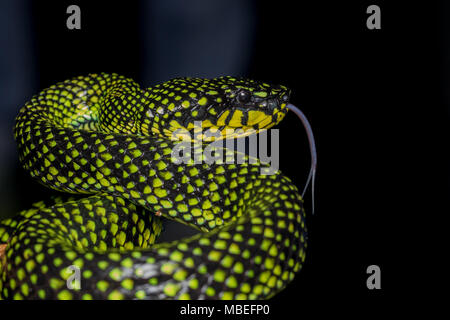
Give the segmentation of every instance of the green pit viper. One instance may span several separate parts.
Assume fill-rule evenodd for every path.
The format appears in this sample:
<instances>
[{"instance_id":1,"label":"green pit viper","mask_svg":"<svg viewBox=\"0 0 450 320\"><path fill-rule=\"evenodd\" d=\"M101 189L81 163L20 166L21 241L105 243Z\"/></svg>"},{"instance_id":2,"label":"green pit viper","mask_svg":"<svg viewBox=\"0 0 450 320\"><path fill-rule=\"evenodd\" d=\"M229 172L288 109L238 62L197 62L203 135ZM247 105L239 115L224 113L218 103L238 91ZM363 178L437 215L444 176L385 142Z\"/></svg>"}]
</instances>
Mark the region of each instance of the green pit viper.
<instances>
[{"instance_id":1,"label":"green pit viper","mask_svg":"<svg viewBox=\"0 0 450 320\"><path fill-rule=\"evenodd\" d=\"M279 123L290 109L299 115L308 130L313 164L307 184L314 179L316 158L311 128L301 112L289 103L290 93L286 87L270 85L262 82L226 76L212 79L177 78L144 90L132 80L120 75L102 73L78 77L58 83L40 92L22 107L17 116L14 133L23 167L44 186L67 193L87 195L67 202L56 200L51 204L37 203L34 207L0 223L0 298L5 299L258 299L269 298L287 286L304 264L307 237L302 196L290 179L279 172L267 175L261 171L266 165L248 160L241 164L224 161L176 163L173 157L173 149L195 130L196 122L214 134L216 138L200 133L192 138L210 141L243 136L267 129ZM174 242L153 244L162 229L160 216L184 223L203 232ZM70 279L79 269L78 284ZM190 155L197 154L198 143ZM201 161L206 155L199 153Z\"/></svg>"}]
</instances>

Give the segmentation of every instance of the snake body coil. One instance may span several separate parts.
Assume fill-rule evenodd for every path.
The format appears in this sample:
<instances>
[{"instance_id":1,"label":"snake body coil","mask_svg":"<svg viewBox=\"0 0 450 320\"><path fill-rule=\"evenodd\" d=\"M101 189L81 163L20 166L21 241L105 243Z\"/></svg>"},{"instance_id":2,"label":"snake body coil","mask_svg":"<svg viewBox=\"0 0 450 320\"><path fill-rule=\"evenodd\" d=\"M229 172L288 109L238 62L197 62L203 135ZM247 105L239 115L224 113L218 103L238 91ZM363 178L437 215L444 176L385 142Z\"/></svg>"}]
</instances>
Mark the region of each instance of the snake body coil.
<instances>
[{"instance_id":1,"label":"snake body coil","mask_svg":"<svg viewBox=\"0 0 450 320\"><path fill-rule=\"evenodd\" d=\"M19 111L14 132L22 165L38 181L49 188L75 194L87 194L86 198L64 202L58 201L50 206L40 204L0 223L0 243L5 245L0 261L0 298L7 299L257 299L270 297L284 288L300 269L305 258L306 236L302 199L295 185L279 172L267 175L261 173L264 165L247 161L241 164L218 161L209 164L204 161L173 162L173 151L179 143L173 139L177 131L193 132L197 120L220 140L230 128L235 129L232 136L244 136L250 128L254 132L274 126L284 117L289 96L287 88L244 79L225 77L212 79L178 78L145 90L133 81L117 74L94 74L58 83L36 95ZM153 244L161 229L160 215L204 231L191 237L169 243ZM80 271L80 287L71 287L68 283L76 270Z\"/></svg>"}]
</instances>

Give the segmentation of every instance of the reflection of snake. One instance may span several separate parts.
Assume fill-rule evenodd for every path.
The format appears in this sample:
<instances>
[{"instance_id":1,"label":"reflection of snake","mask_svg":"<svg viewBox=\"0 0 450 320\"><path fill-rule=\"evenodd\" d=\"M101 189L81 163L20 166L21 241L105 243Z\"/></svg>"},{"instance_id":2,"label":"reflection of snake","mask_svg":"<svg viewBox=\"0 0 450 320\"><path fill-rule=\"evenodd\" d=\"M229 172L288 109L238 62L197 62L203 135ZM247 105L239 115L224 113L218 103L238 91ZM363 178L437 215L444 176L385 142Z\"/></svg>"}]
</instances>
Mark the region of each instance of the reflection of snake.
<instances>
[{"instance_id":1,"label":"reflection of snake","mask_svg":"<svg viewBox=\"0 0 450 320\"><path fill-rule=\"evenodd\" d=\"M276 125L286 114L289 95L287 88L248 80L223 77L210 80L188 78L172 80L149 89L142 89L132 80L113 74L93 75L79 77L56 84L36 95L21 109L16 121L15 134L22 164L31 175L46 186L64 192L90 194L92 196L63 203L59 201L46 208L43 203L0 223L0 238L4 251L1 259L0 296L4 298L81 299L161 298L190 299L216 298L229 299L256 299L270 297L285 287L300 269L305 258L306 236L302 198L290 180L279 172L268 175L261 174L264 165L246 160L242 165L216 161L211 164L200 161L177 164L172 152L176 142L170 140L177 128L193 132L196 121L201 121L201 126L222 138L228 128L239 128L232 136L240 136ZM152 245L161 229L160 215L186 224L205 232L178 241ZM71 287L74 270L80 272L81 288Z\"/></svg>"}]
</instances>

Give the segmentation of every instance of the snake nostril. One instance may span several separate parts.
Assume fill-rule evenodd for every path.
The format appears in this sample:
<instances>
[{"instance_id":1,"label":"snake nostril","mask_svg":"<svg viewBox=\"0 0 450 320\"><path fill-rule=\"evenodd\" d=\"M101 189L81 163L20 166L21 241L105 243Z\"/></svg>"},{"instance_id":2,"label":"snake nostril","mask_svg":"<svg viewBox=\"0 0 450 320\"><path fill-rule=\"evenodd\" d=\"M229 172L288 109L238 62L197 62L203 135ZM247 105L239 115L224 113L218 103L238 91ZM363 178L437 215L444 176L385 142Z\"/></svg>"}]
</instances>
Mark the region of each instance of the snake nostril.
<instances>
[{"instance_id":1,"label":"snake nostril","mask_svg":"<svg viewBox=\"0 0 450 320\"><path fill-rule=\"evenodd\" d=\"M271 111L272 110L276 108L278 104L276 100L274 99L272 99L268 101L268 107Z\"/></svg>"}]
</instances>

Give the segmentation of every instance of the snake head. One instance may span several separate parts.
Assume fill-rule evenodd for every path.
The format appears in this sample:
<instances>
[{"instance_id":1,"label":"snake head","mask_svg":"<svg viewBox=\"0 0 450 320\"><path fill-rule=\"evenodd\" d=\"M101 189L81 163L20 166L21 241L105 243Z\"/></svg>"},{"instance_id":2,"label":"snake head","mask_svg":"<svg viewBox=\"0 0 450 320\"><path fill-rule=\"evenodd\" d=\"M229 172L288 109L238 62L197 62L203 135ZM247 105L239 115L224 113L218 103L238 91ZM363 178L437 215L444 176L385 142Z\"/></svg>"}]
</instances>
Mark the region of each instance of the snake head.
<instances>
[{"instance_id":1,"label":"snake head","mask_svg":"<svg viewBox=\"0 0 450 320\"><path fill-rule=\"evenodd\" d=\"M259 130L269 128L279 123L283 118L287 111L286 106L289 101L290 95L290 91L287 87L280 85L272 85L259 81L242 78L235 78L227 76L226 77L216 78L217 83L221 83L220 87L226 98L228 108L225 108L218 120L219 123L225 122L226 125L233 128L239 128Z\"/></svg>"},{"instance_id":2,"label":"snake head","mask_svg":"<svg viewBox=\"0 0 450 320\"><path fill-rule=\"evenodd\" d=\"M155 113L159 119L163 116L164 120L153 121L152 132L175 140L193 137L194 131L203 132L193 138L205 141L213 141L228 138L243 137L271 127L277 124L283 119L287 112L286 106L290 97L290 90L283 85L272 85L262 82L248 79L225 76L212 79L190 78L177 78L156 86L151 89L154 98L147 113L152 117Z\"/></svg>"}]
</instances>

